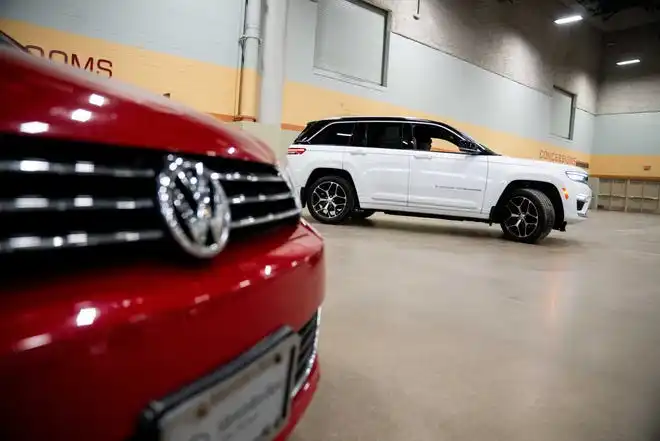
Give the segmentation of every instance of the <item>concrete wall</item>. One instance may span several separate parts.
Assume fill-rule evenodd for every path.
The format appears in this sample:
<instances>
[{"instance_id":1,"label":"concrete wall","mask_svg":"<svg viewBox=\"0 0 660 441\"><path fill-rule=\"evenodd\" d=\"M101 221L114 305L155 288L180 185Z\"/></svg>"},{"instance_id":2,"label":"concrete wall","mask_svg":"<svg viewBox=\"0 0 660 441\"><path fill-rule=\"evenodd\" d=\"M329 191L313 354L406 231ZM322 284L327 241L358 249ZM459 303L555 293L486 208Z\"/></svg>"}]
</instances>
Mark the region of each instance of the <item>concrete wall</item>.
<instances>
[{"instance_id":1,"label":"concrete wall","mask_svg":"<svg viewBox=\"0 0 660 441\"><path fill-rule=\"evenodd\" d=\"M543 152L560 153L566 159L588 161L593 137L597 57L580 57L579 53L598 52L599 40L586 30L587 40L580 38L571 47L567 31L553 26L550 12L532 21L528 28L515 28L507 21L493 21L492 17L505 17L509 11L523 24L533 7L523 17L515 5L499 5L500 11L476 10L473 21L469 21L472 0L423 2L420 21L412 18L416 2L390 1L373 2L392 9L393 19L386 87L368 86L334 78L314 69L314 42L318 3L307 0L290 0L287 47L287 88L285 92L284 120L298 128L311 119L344 114L399 114L423 116L446 121L468 131L476 138L503 153L532 158L547 157ZM578 105L573 141L550 135L550 94L554 83L578 93ZM567 49L553 49L547 40L563 43ZM490 15L491 21L482 23L477 18Z\"/></svg>"},{"instance_id":2,"label":"concrete wall","mask_svg":"<svg viewBox=\"0 0 660 441\"><path fill-rule=\"evenodd\" d=\"M660 24L606 34L604 41L605 47L603 58L602 75L597 111L600 114L612 114L646 112L660 112ZM625 66L617 66L615 62L634 58L638 58L642 60L640 64Z\"/></svg>"},{"instance_id":3,"label":"concrete wall","mask_svg":"<svg viewBox=\"0 0 660 441\"><path fill-rule=\"evenodd\" d=\"M595 114L597 91L597 78L600 61L601 34L587 25L557 27L552 20L567 13L567 9L560 1L546 0L529 0L514 2L487 0L421 0L419 20L413 18L417 1L375 0L374 3L393 10L393 31L547 94L551 93L554 84L577 95L578 107Z\"/></svg>"},{"instance_id":4,"label":"concrete wall","mask_svg":"<svg viewBox=\"0 0 660 441\"><path fill-rule=\"evenodd\" d=\"M595 128L595 136L593 161L600 173L607 176L644 177L660 178L660 26L652 25L606 34L600 90ZM643 61L639 64L618 67L615 62L638 57Z\"/></svg>"}]
</instances>

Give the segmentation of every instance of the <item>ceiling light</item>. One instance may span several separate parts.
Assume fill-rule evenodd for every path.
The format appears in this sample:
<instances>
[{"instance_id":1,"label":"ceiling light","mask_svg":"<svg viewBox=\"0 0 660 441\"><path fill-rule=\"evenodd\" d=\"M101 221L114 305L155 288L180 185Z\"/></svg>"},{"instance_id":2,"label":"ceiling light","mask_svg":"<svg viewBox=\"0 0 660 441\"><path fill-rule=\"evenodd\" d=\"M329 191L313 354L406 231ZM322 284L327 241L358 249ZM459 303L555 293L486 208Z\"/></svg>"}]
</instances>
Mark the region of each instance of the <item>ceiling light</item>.
<instances>
[{"instance_id":1,"label":"ceiling light","mask_svg":"<svg viewBox=\"0 0 660 441\"><path fill-rule=\"evenodd\" d=\"M628 60L620 61L616 63L618 66L622 66L627 65L640 63L642 61L639 59L632 59Z\"/></svg>"},{"instance_id":2,"label":"ceiling light","mask_svg":"<svg viewBox=\"0 0 660 441\"><path fill-rule=\"evenodd\" d=\"M571 16L563 17L555 20L554 23L560 25L562 25L581 21L584 18L580 15L573 15Z\"/></svg>"}]
</instances>

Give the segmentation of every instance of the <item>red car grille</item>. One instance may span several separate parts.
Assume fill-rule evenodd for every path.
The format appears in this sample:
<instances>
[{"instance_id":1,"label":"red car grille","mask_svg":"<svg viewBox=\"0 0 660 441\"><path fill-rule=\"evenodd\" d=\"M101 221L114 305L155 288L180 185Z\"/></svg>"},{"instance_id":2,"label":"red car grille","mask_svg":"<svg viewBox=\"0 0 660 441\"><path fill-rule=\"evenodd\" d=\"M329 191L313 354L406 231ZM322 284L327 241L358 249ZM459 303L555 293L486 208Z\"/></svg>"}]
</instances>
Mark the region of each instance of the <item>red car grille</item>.
<instances>
[{"instance_id":1,"label":"red car grille","mask_svg":"<svg viewBox=\"0 0 660 441\"><path fill-rule=\"evenodd\" d=\"M295 395L303 385L311 372L316 357L318 342L318 333L320 321L320 312L319 310L310 321L305 324L299 332L301 339L300 349L294 380L295 387L293 393Z\"/></svg>"},{"instance_id":2,"label":"red car grille","mask_svg":"<svg viewBox=\"0 0 660 441\"><path fill-rule=\"evenodd\" d=\"M167 153L149 149L125 148L0 135L0 256L27 251L85 248L98 245L161 242L169 237L157 203L157 176L163 167ZM238 232L259 231L276 224L298 220L300 213L288 185L272 165L212 157L181 154L185 158L203 162L205 166L218 174L229 200L232 220L230 240L239 236Z\"/></svg>"}]
</instances>

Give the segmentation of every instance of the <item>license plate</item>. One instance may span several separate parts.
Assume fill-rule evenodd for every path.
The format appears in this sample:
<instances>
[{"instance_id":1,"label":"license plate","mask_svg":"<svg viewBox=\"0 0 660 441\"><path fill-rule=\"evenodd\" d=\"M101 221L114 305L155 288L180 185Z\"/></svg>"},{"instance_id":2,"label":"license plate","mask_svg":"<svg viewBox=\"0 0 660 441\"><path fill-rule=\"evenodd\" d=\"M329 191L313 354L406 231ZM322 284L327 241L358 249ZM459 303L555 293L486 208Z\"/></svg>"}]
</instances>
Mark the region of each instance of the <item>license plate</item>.
<instances>
[{"instance_id":1,"label":"license plate","mask_svg":"<svg viewBox=\"0 0 660 441\"><path fill-rule=\"evenodd\" d=\"M290 397L293 384L293 375L299 344L299 336L288 329L284 329L263 341L228 365L171 396L151 404L145 415L151 414L151 436L156 431L159 435L153 438L164 441L268 441L273 439L286 424L290 410Z\"/></svg>"}]
</instances>

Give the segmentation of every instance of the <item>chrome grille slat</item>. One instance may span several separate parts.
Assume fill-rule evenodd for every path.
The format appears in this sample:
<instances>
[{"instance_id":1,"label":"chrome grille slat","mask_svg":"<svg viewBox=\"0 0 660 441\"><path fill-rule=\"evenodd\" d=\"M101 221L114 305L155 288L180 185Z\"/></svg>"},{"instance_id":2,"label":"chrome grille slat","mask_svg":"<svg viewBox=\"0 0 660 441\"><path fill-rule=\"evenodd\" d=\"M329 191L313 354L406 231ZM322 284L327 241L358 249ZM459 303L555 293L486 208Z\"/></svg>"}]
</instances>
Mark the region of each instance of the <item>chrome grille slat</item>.
<instances>
[{"instance_id":1,"label":"chrome grille slat","mask_svg":"<svg viewBox=\"0 0 660 441\"><path fill-rule=\"evenodd\" d=\"M44 173L66 175L91 175L106 176L126 178L134 178L155 177L155 170L143 169L119 168L100 166L90 162L78 162L71 164L53 162L37 159L24 159L26 160L0 161L0 172L35 173Z\"/></svg>"},{"instance_id":2,"label":"chrome grille slat","mask_svg":"<svg viewBox=\"0 0 660 441\"><path fill-rule=\"evenodd\" d=\"M231 223L231 228L235 229L258 225L273 222L300 215L301 211L299 208L296 208L285 211L276 213L271 213L267 215L259 217L247 217Z\"/></svg>"},{"instance_id":3,"label":"chrome grille slat","mask_svg":"<svg viewBox=\"0 0 660 441\"><path fill-rule=\"evenodd\" d=\"M296 395L304 385L312 371L318 350L318 342L321 312L320 308L314 316L298 333L301 338L301 347L298 355L297 366L294 376L294 387L292 392L292 396Z\"/></svg>"},{"instance_id":4,"label":"chrome grille slat","mask_svg":"<svg viewBox=\"0 0 660 441\"><path fill-rule=\"evenodd\" d=\"M247 204L252 203L267 202L271 202L284 200L293 198L292 192L285 192L279 193L266 195L264 194L260 194L256 196L246 196L243 194L237 196L233 196L230 201L231 206L232 205Z\"/></svg>"},{"instance_id":5,"label":"chrome grille slat","mask_svg":"<svg viewBox=\"0 0 660 441\"><path fill-rule=\"evenodd\" d=\"M40 197L20 197L10 200L0 200L0 212L41 211L91 210L110 209L123 210L144 209L151 208L155 205L152 199L100 199L89 196L79 195L72 199L51 199Z\"/></svg>"},{"instance_id":6,"label":"chrome grille slat","mask_svg":"<svg viewBox=\"0 0 660 441\"><path fill-rule=\"evenodd\" d=\"M88 234L83 232L71 233L64 236L46 237L31 236L15 237L8 238L0 241L0 251L4 253L21 250L43 250L59 248L82 247L101 245L105 244L122 243L152 240L157 240L164 237L163 231L159 230L148 230L144 231L124 231L106 234Z\"/></svg>"},{"instance_id":7,"label":"chrome grille slat","mask_svg":"<svg viewBox=\"0 0 660 441\"><path fill-rule=\"evenodd\" d=\"M283 178L279 175L274 176L272 175L259 174L234 172L235 173L217 173L213 174L221 181L236 182L285 182Z\"/></svg>"}]
</instances>

